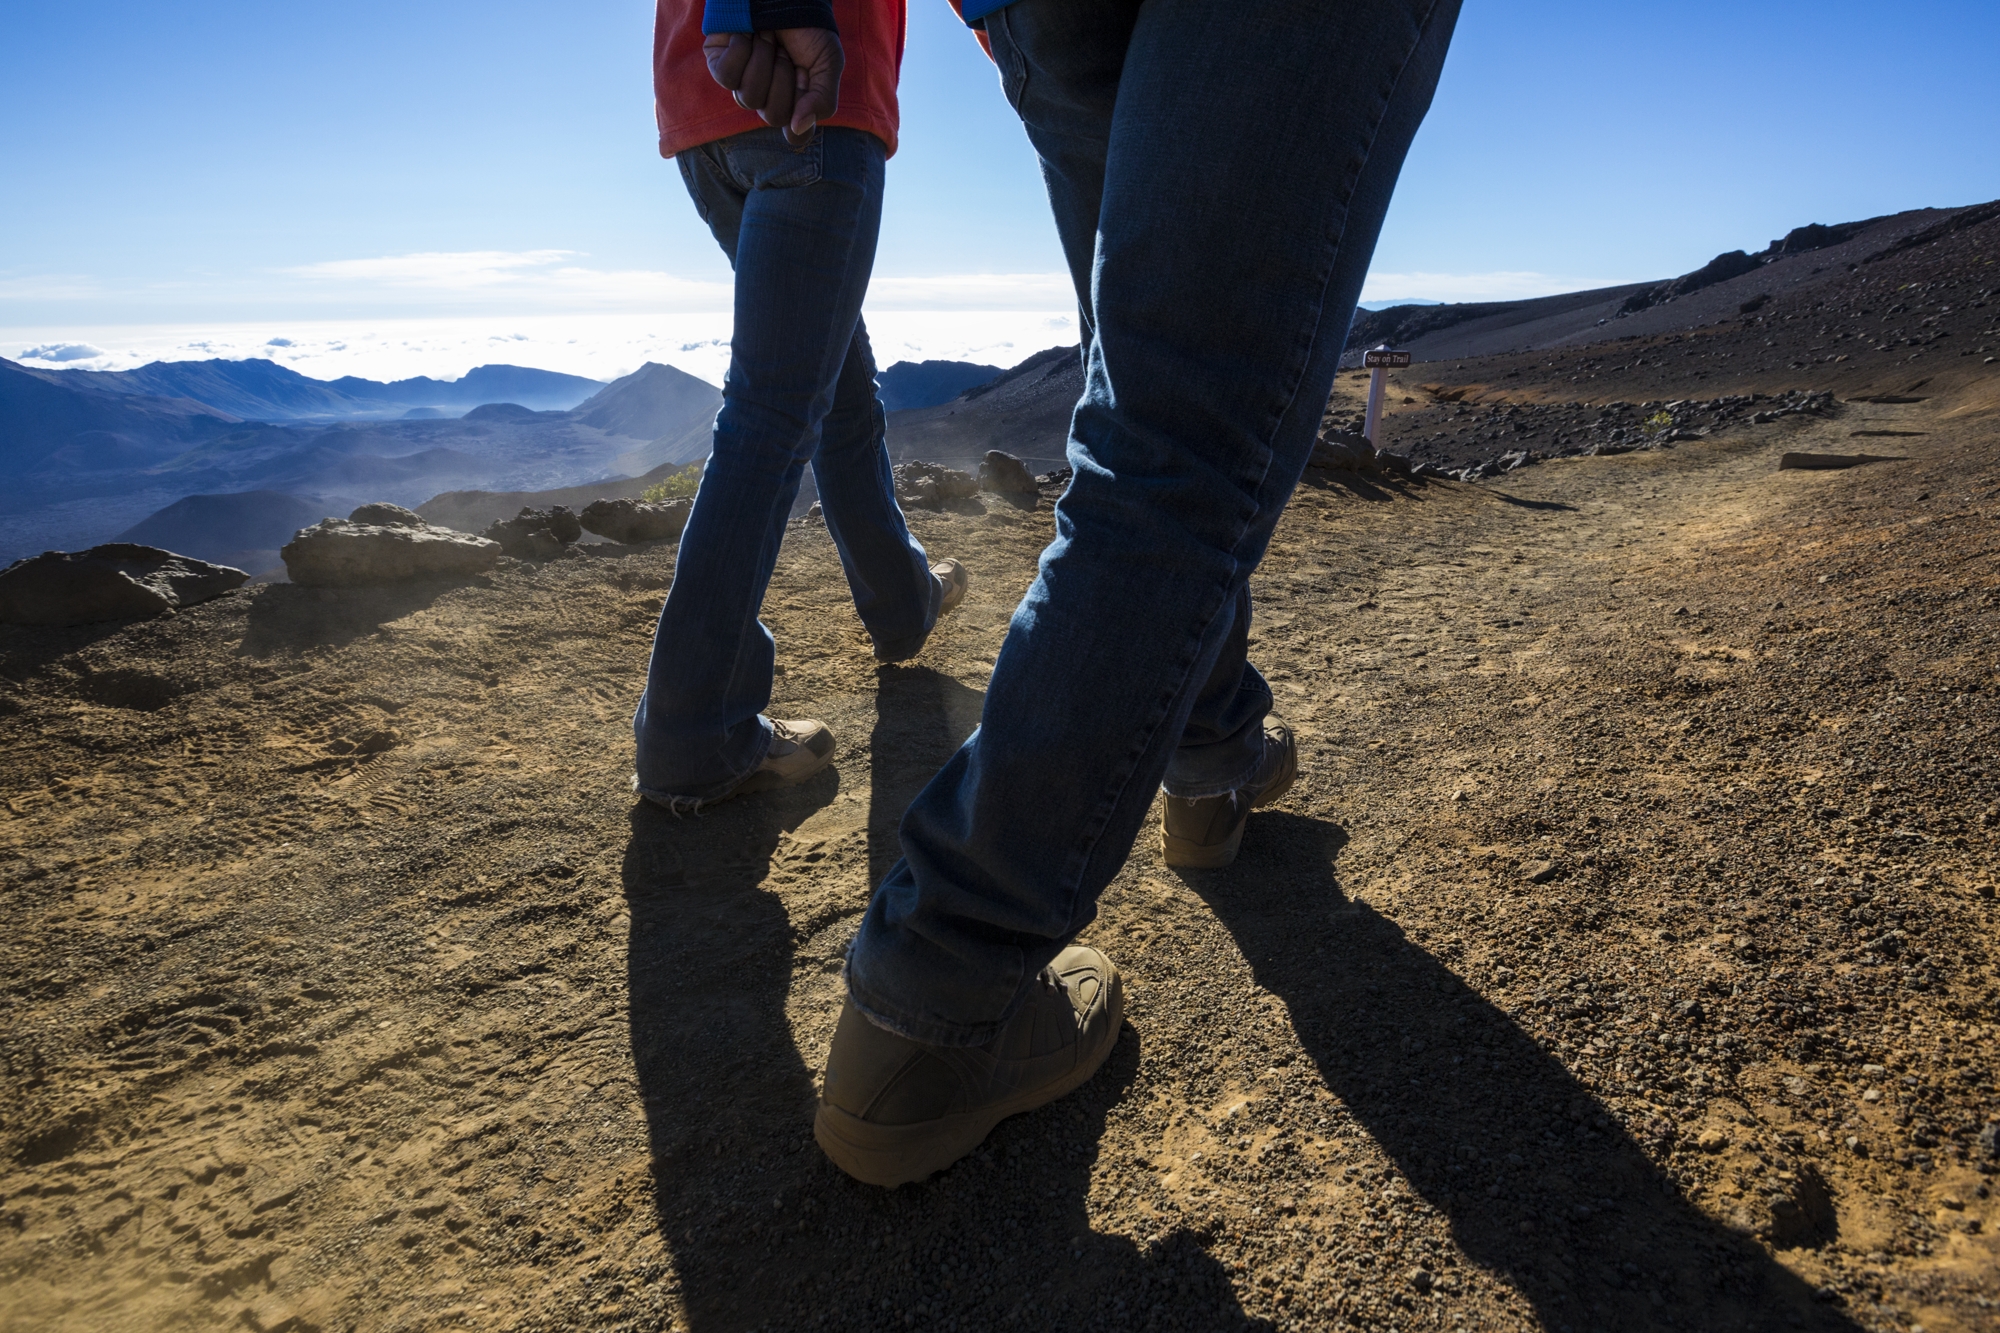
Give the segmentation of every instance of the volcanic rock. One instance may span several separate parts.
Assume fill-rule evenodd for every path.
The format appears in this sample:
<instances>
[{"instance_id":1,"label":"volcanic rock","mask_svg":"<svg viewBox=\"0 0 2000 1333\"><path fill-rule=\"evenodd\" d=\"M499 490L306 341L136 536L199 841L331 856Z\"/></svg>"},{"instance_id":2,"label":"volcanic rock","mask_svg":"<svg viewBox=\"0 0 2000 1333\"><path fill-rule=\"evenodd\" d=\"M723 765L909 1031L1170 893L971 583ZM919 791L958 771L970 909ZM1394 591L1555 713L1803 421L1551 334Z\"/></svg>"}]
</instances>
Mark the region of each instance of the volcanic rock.
<instances>
[{"instance_id":1,"label":"volcanic rock","mask_svg":"<svg viewBox=\"0 0 2000 1333\"><path fill-rule=\"evenodd\" d=\"M898 501L930 509L941 508L945 501L972 498L981 490L981 480L966 472L934 463L915 461L897 464L892 470Z\"/></svg>"},{"instance_id":2,"label":"volcanic rock","mask_svg":"<svg viewBox=\"0 0 2000 1333\"><path fill-rule=\"evenodd\" d=\"M544 511L524 506L515 517L495 521L482 534L486 539L498 542L506 554L520 559L545 560L559 556L567 545L580 539L583 529L578 517L566 507L558 505Z\"/></svg>"},{"instance_id":3,"label":"volcanic rock","mask_svg":"<svg viewBox=\"0 0 2000 1333\"><path fill-rule=\"evenodd\" d=\"M692 506L692 500L683 498L654 503L627 498L594 500L579 515L581 527L615 542L630 544L677 539L685 528Z\"/></svg>"},{"instance_id":4,"label":"volcanic rock","mask_svg":"<svg viewBox=\"0 0 2000 1333\"><path fill-rule=\"evenodd\" d=\"M1308 466L1330 470L1372 474L1380 470L1375 447L1366 436L1344 431L1328 431L1315 442Z\"/></svg>"},{"instance_id":5,"label":"volcanic rock","mask_svg":"<svg viewBox=\"0 0 2000 1333\"><path fill-rule=\"evenodd\" d=\"M979 467L978 484L980 490L1001 494L1033 495L1038 493L1038 485L1033 475L1019 457L997 449L987 451Z\"/></svg>"},{"instance_id":6,"label":"volcanic rock","mask_svg":"<svg viewBox=\"0 0 2000 1333\"><path fill-rule=\"evenodd\" d=\"M242 585L249 577L246 572L142 545L113 542L76 553L48 552L16 562L0 572L0 621L17 624L66 625L148 617L215 598Z\"/></svg>"},{"instance_id":7,"label":"volcanic rock","mask_svg":"<svg viewBox=\"0 0 2000 1333\"><path fill-rule=\"evenodd\" d=\"M319 587L374 586L413 581L469 577L493 569L501 553L500 544L474 535L421 523L374 524L330 518L300 531L280 552L293 583Z\"/></svg>"},{"instance_id":8,"label":"volcanic rock","mask_svg":"<svg viewBox=\"0 0 2000 1333\"><path fill-rule=\"evenodd\" d=\"M414 527L424 526L426 522L420 515L404 507L386 502L372 502L358 507L350 513L348 521L359 524L381 526Z\"/></svg>"}]
</instances>

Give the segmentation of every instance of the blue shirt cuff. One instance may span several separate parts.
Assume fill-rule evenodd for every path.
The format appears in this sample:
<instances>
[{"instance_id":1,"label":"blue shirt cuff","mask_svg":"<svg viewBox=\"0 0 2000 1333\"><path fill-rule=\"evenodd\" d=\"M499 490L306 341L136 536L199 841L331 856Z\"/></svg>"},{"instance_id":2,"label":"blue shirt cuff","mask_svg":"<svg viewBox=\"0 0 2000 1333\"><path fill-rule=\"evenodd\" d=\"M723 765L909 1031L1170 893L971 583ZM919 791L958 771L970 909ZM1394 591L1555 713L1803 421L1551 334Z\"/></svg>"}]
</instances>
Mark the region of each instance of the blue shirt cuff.
<instances>
[{"instance_id":1,"label":"blue shirt cuff","mask_svg":"<svg viewBox=\"0 0 2000 1333\"><path fill-rule=\"evenodd\" d=\"M838 33L830 0L706 0L703 21L703 35L722 33L744 33L792 28L821 28Z\"/></svg>"},{"instance_id":2,"label":"blue shirt cuff","mask_svg":"<svg viewBox=\"0 0 2000 1333\"><path fill-rule=\"evenodd\" d=\"M986 17L1009 4L1013 0L964 0L961 11L961 17L967 26L975 26Z\"/></svg>"},{"instance_id":3,"label":"blue shirt cuff","mask_svg":"<svg viewBox=\"0 0 2000 1333\"><path fill-rule=\"evenodd\" d=\"M747 33L755 31L751 13L750 0L707 0L704 10L702 29L705 36L720 33Z\"/></svg>"}]
</instances>

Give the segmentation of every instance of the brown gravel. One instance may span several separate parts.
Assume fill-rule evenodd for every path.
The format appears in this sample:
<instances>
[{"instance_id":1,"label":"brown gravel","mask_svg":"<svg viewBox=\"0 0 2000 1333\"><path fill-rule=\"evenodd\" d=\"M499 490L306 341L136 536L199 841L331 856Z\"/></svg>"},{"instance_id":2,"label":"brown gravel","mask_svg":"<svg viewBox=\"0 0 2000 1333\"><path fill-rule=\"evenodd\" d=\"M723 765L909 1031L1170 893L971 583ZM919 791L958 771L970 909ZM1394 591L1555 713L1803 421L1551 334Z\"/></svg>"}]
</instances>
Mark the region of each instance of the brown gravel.
<instances>
[{"instance_id":1,"label":"brown gravel","mask_svg":"<svg viewBox=\"0 0 2000 1333\"><path fill-rule=\"evenodd\" d=\"M354 594L267 586L145 625L0 633L0 876L9 909L0 1054L0 1329L835 1328L1992 1329L1996 1282L1994 873L2000 385L1989 376L1916 404L1849 406L1642 454L1547 463L1486 484L1308 480L1260 578L1256 652L1302 738L1305 777L1224 873L1175 874L1142 843L1088 935L1128 971L1129 1029L1100 1077L928 1184L884 1194L839 1177L809 1141L813 1084L836 1013L839 959L910 796L975 723L992 657L1047 531L1048 511L915 515L921 539L973 568L973 594L914 667L873 666L821 529L793 530L768 604L783 663L777 712L827 718L841 739L837 769L803 788L679 819L630 800L628 719L671 552L579 556L465 587ZM1860 428L1911 430L1905 463L1779 474L1782 449L1842 450Z\"/></svg>"}]
</instances>

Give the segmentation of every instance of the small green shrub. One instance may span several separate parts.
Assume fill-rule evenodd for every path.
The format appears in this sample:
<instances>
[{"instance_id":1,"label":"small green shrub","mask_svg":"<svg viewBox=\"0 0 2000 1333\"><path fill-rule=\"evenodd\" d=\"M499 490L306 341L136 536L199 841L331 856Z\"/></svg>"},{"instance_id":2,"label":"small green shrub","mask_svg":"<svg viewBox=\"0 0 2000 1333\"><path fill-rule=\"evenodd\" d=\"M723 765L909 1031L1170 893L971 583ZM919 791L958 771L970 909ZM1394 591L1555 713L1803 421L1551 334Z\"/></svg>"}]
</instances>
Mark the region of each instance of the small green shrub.
<instances>
[{"instance_id":1,"label":"small green shrub","mask_svg":"<svg viewBox=\"0 0 2000 1333\"><path fill-rule=\"evenodd\" d=\"M643 491L640 498L645 502L654 503L677 498L692 498L696 493L702 472L702 463L696 462L677 470Z\"/></svg>"},{"instance_id":2,"label":"small green shrub","mask_svg":"<svg viewBox=\"0 0 2000 1333\"><path fill-rule=\"evenodd\" d=\"M1645 428L1653 432L1663 432L1673 425L1674 419L1671 413L1662 410L1647 418L1644 423Z\"/></svg>"}]
</instances>

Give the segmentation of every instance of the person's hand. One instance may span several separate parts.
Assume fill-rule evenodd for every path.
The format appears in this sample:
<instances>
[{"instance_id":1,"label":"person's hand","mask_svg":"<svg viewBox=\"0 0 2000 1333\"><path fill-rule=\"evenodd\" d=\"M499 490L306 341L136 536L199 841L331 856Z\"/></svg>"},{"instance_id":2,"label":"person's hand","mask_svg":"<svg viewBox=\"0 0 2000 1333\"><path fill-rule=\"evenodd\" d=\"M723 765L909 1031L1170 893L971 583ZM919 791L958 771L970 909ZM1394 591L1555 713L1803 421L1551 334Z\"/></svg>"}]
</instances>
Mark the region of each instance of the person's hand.
<instances>
[{"instance_id":1,"label":"person's hand","mask_svg":"<svg viewBox=\"0 0 2000 1333\"><path fill-rule=\"evenodd\" d=\"M757 112L768 124L784 127L789 143L802 144L818 122L836 112L844 57L838 34L822 28L792 28L749 34L712 34L704 40L704 54L712 76L720 86L732 91L738 104Z\"/></svg>"}]
</instances>

